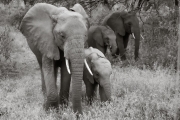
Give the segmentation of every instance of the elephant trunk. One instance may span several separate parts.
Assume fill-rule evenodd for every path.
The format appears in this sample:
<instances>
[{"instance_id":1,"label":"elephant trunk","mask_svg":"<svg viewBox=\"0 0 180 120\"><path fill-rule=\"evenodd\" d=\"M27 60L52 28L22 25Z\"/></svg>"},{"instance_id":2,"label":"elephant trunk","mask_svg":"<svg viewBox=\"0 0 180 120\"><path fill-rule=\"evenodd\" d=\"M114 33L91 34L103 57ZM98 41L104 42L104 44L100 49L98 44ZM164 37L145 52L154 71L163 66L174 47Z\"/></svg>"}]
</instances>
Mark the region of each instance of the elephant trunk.
<instances>
[{"instance_id":1,"label":"elephant trunk","mask_svg":"<svg viewBox=\"0 0 180 120\"><path fill-rule=\"evenodd\" d=\"M77 112L82 113L81 102L81 96L82 86L83 70L84 60L83 60L84 58L80 55L78 55L78 58L71 59L71 63L72 79L72 92L73 108L74 112Z\"/></svg>"},{"instance_id":2,"label":"elephant trunk","mask_svg":"<svg viewBox=\"0 0 180 120\"><path fill-rule=\"evenodd\" d=\"M139 26L137 26L135 31L133 28L132 31L133 35L134 33L135 41L135 50L134 54L135 56L135 60L137 60L139 51L140 37L140 30L138 29L137 28L139 28Z\"/></svg>"},{"instance_id":3,"label":"elephant trunk","mask_svg":"<svg viewBox=\"0 0 180 120\"><path fill-rule=\"evenodd\" d=\"M118 48L116 42L112 47L112 56L116 57L117 50Z\"/></svg>"},{"instance_id":4,"label":"elephant trunk","mask_svg":"<svg viewBox=\"0 0 180 120\"><path fill-rule=\"evenodd\" d=\"M102 80L103 82L104 83L100 83L99 90L100 97L102 102L109 101L111 100L111 86L109 78L108 80ZM106 79L107 79L107 78L106 77Z\"/></svg>"},{"instance_id":5,"label":"elephant trunk","mask_svg":"<svg viewBox=\"0 0 180 120\"><path fill-rule=\"evenodd\" d=\"M64 50L65 52L65 57L70 60L70 68L72 79L72 95L73 109L76 114L76 112L82 114L81 99L82 83L83 74L84 62L85 55L84 54L84 38L80 37L76 37L72 39L71 39L67 45Z\"/></svg>"}]
</instances>

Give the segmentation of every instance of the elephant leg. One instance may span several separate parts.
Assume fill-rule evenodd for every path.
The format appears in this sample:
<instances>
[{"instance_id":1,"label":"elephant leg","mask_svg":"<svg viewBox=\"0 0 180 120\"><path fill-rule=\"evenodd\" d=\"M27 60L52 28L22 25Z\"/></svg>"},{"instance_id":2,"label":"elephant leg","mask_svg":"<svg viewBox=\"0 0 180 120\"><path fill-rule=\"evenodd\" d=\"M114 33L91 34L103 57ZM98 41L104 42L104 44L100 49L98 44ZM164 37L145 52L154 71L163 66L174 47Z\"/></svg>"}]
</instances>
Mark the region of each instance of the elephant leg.
<instances>
[{"instance_id":1,"label":"elephant leg","mask_svg":"<svg viewBox=\"0 0 180 120\"><path fill-rule=\"evenodd\" d=\"M41 76L42 86L42 90L44 97L46 94L46 88L45 83L44 76L42 68L41 69Z\"/></svg>"},{"instance_id":2,"label":"elephant leg","mask_svg":"<svg viewBox=\"0 0 180 120\"><path fill-rule=\"evenodd\" d=\"M126 60L125 52L123 40L123 37L118 34L116 34L116 40L118 48L119 53L121 58L121 60Z\"/></svg>"},{"instance_id":3,"label":"elephant leg","mask_svg":"<svg viewBox=\"0 0 180 120\"><path fill-rule=\"evenodd\" d=\"M31 43L28 43L29 46L32 51L35 55L37 59L41 72L41 78L42 86L41 84L42 90L44 97L45 99L46 89L44 78L44 74L42 68L42 55L38 49L34 47Z\"/></svg>"},{"instance_id":4,"label":"elephant leg","mask_svg":"<svg viewBox=\"0 0 180 120\"><path fill-rule=\"evenodd\" d=\"M60 95L59 102L61 104L68 105L69 93L71 79L71 75L68 73L65 62L65 60L64 58L61 62L61 66L60 64L61 70L61 86L59 94L60 93L59 97Z\"/></svg>"},{"instance_id":5,"label":"elephant leg","mask_svg":"<svg viewBox=\"0 0 180 120\"><path fill-rule=\"evenodd\" d=\"M91 84L90 82L86 84L86 94L88 98L88 104L91 105L94 97L95 97L97 92L97 88L98 84L94 83L95 84Z\"/></svg>"},{"instance_id":6,"label":"elephant leg","mask_svg":"<svg viewBox=\"0 0 180 120\"><path fill-rule=\"evenodd\" d=\"M58 73L54 73L58 71L55 71L55 70L57 66L55 66L55 62L54 61L50 59L45 56L43 56L42 61L42 69L44 77L45 84L46 88L46 92L45 105L44 104L45 110L47 110L51 107L57 108L58 106L58 95L56 83L56 79L55 77L57 76L54 76Z\"/></svg>"},{"instance_id":7,"label":"elephant leg","mask_svg":"<svg viewBox=\"0 0 180 120\"><path fill-rule=\"evenodd\" d=\"M127 34L123 37L123 41L125 50L125 52L128 44L129 38L129 34Z\"/></svg>"},{"instance_id":8,"label":"elephant leg","mask_svg":"<svg viewBox=\"0 0 180 120\"><path fill-rule=\"evenodd\" d=\"M57 78L58 68L58 61L54 61L54 70L55 82L57 82Z\"/></svg>"},{"instance_id":9,"label":"elephant leg","mask_svg":"<svg viewBox=\"0 0 180 120\"><path fill-rule=\"evenodd\" d=\"M39 64L41 72L41 79L42 85L41 88L42 86L42 91L45 98L46 91L46 87L45 84L43 71L42 68L42 56L41 55L37 57L37 60Z\"/></svg>"},{"instance_id":10,"label":"elephant leg","mask_svg":"<svg viewBox=\"0 0 180 120\"><path fill-rule=\"evenodd\" d=\"M139 48L140 40L138 36L135 40L135 53L134 51L135 57L136 62L137 61L139 57L138 55L139 53ZM136 34L136 36L137 36L137 35Z\"/></svg>"}]
</instances>

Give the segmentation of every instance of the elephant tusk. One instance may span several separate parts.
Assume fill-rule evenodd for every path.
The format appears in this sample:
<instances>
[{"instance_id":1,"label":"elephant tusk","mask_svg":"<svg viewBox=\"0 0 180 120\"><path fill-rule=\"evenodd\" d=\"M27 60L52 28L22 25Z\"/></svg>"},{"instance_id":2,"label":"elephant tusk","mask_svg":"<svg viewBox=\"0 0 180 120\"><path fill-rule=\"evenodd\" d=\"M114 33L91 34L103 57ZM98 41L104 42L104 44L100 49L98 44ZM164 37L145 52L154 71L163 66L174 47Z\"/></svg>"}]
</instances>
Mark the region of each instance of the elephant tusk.
<instances>
[{"instance_id":1,"label":"elephant tusk","mask_svg":"<svg viewBox=\"0 0 180 120\"><path fill-rule=\"evenodd\" d=\"M117 53L116 55L115 53L115 57L118 57Z\"/></svg>"},{"instance_id":2,"label":"elephant tusk","mask_svg":"<svg viewBox=\"0 0 180 120\"><path fill-rule=\"evenodd\" d=\"M144 39L144 38L141 34L142 39Z\"/></svg>"},{"instance_id":3,"label":"elephant tusk","mask_svg":"<svg viewBox=\"0 0 180 120\"><path fill-rule=\"evenodd\" d=\"M69 66L69 62L66 58L66 67L69 74L71 74Z\"/></svg>"},{"instance_id":4,"label":"elephant tusk","mask_svg":"<svg viewBox=\"0 0 180 120\"><path fill-rule=\"evenodd\" d=\"M135 39L134 33L132 33L133 38Z\"/></svg>"},{"instance_id":5,"label":"elephant tusk","mask_svg":"<svg viewBox=\"0 0 180 120\"><path fill-rule=\"evenodd\" d=\"M86 59L84 59L84 62L86 67L91 75L93 76L93 74L88 65Z\"/></svg>"}]
</instances>

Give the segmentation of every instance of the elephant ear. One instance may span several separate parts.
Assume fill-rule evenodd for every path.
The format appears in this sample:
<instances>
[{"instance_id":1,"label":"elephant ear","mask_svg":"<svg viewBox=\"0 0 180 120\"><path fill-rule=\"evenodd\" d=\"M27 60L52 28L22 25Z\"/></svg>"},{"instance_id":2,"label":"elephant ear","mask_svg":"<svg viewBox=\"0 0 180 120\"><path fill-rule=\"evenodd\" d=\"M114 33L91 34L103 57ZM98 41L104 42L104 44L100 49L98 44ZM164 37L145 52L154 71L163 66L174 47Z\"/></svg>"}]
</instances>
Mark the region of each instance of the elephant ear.
<instances>
[{"instance_id":1,"label":"elephant ear","mask_svg":"<svg viewBox=\"0 0 180 120\"><path fill-rule=\"evenodd\" d=\"M80 13L84 18L88 18L88 16L85 11L84 9L80 4L76 3L71 9L70 7L70 10Z\"/></svg>"},{"instance_id":2,"label":"elephant ear","mask_svg":"<svg viewBox=\"0 0 180 120\"><path fill-rule=\"evenodd\" d=\"M96 42L96 43L102 47L104 46L103 35L101 30L98 26L94 31L93 34L93 38Z\"/></svg>"},{"instance_id":3,"label":"elephant ear","mask_svg":"<svg viewBox=\"0 0 180 120\"><path fill-rule=\"evenodd\" d=\"M69 9L72 11L77 12L81 14L86 20L86 23L88 29L90 26L89 20L89 16L87 15L85 10L84 9L80 4L76 3L72 8Z\"/></svg>"},{"instance_id":4,"label":"elephant ear","mask_svg":"<svg viewBox=\"0 0 180 120\"><path fill-rule=\"evenodd\" d=\"M102 25L106 26L106 25L110 27L115 33L118 33L122 36L126 35L125 34L125 30L122 17L121 16L121 12L115 12L111 13L107 16L105 17L102 23Z\"/></svg>"},{"instance_id":5,"label":"elephant ear","mask_svg":"<svg viewBox=\"0 0 180 120\"><path fill-rule=\"evenodd\" d=\"M20 30L27 39L28 44L34 47L37 49L44 55L51 59L57 60L60 59L60 53L58 47L55 43L53 33L52 34L53 28L53 21L51 17L53 15L55 15L65 10L65 8L58 8L52 5L44 3L38 3L29 10L24 17L22 21L20 26Z\"/></svg>"},{"instance_id":6,"label":"elephant ear","mask_svg":"<svg viewBox=\"0 0 180 120\"><path fill-rule=\"evenodd\" d=\"M109 45L109 37L111 30L113 32L111 28L108 28L104 26L98 26L101 28L101 32L103 37L103 41L105 45Z\"/></svg>"},{"instance_id":7,"label":"elephant ear","mask_svg":"<svg viewBox=\"0 0 180 120\"><path fill-rule=\"evenodd\" d=\"M92 72L93 72L93 69L92 69L94 62L93 64L94 59L98 59L98 57L100 57L105 58L104 54L99 50L95 48L90 47L87 49L85 49L85 54L86 60ZM85 74L86 73L84 77L88 77L86 78L91 82L89 83L94 84L94 78L89 72L87 69L84 69ZM96 56L92 55L91 54L95 53L97 54L97 56L95 55Z\"/></svg>"}]
</instances>

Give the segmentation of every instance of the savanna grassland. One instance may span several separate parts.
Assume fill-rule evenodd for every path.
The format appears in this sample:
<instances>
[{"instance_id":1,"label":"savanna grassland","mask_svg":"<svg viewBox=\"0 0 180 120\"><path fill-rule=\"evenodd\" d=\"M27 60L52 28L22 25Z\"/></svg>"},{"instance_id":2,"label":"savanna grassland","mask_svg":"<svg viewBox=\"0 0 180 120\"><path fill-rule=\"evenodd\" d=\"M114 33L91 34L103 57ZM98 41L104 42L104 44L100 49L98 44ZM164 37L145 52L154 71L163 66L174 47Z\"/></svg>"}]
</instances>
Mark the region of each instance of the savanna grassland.
<instances>
[{"instance_id":1,"label":"savanna grassland","mask_svg":"<svg viewBox=\"0 0 180 120\"><path fill-rule=\"evenodd\" d=\"M144 28L146 32L142 32L145 38L144 40L141 40L140 51L140 60L136 63L133 59L133 42L131 39L127 52L128 64L123 66L119 59L114 60L109 57L112 64L113 71L111 77L112 102L101 103L98 95L91 106L87 105L85 93L85 88L83 83L82 99L83 115L79 117L82 120L175 120L177 111L180 107L180 94L177 90L179 86L176 80L176 70L175 68L177 56L177 44L176 38L177 36L172 29L168 30L167 31L165 22L169 20L164 20L163 27L155 27L150 30L148 25ZM60 120L58 119L67 120L72 120L76 118L76 115L72 112L71 93L70 94L69 107L60 107L60 111L51 110L47 112L43 110L43 95L41 91L41 78L39 66L34 55L29 48L25 39L19 31L18 29L11 26L4 25L6 21L0 19L0 31L1 35L0 44L1 49L3 44L5 48L0 50L0 120ZM151 15L150 18L156 23L158 20ZM152 35L152 31L156 31L153 37ZM4 31L9 31L6 35ZM60 84L58 79L58 89ZM10 42L4 42L3 40L8 41Z\"/></svg>"}]
</instances>

